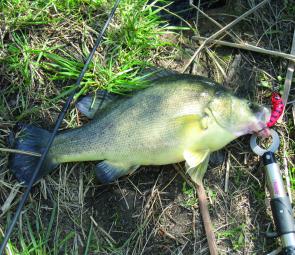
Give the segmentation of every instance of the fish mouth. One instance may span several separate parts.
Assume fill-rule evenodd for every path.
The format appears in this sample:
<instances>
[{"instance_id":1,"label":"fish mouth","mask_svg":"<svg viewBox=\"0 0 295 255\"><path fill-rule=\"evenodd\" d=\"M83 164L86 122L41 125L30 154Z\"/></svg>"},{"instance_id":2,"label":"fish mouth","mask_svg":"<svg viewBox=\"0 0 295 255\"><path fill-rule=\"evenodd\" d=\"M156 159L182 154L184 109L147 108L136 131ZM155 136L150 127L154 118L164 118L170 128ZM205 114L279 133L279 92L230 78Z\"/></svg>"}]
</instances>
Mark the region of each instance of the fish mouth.
<instances>
[{"instance_id":1,"label":"fish mouth","mask_svg":"<svg viewBox=\"0 0 295 255\"><path fill-rule=\"evenodd\" d=\"M267 127L266 123L260 122L257 126L253 131L253 133L260 137L265 138L269 137L271 136L271 132L269 127Z\"/></svg>"},{"instance_id":2,"label":"fish mouth","mask_svg":"<svg viewBox=\"0 0 295 255\"><path fill-rule=\"evenodd\" d=\"M252 119L243 127L239 129L234 131L234 134L238 137L242 135L249 134L255 134L260 137L266 138L272 135L271 134L269 127L268 128L267 123L270 118L270 110L265 107L260 107L262 106L258 107L257 107L253 113L254 115Z\"/></svg>"},{"instance_id":3,"label":"fish mouth","mask_svg":"<svg viewBox=\"0 0 295 255\"><path fill-rule=\"evenodd\" d=\"M256 134L256 135L261 137L266 138L271 136L271 132L269 127L267 125L268 120L270 119L270 111L269 109L265 107L261 107L260 110L261 111L256 112L255 115L257 121L256 122L252 127L252 133Z\"/></svg>"}]
</instances>

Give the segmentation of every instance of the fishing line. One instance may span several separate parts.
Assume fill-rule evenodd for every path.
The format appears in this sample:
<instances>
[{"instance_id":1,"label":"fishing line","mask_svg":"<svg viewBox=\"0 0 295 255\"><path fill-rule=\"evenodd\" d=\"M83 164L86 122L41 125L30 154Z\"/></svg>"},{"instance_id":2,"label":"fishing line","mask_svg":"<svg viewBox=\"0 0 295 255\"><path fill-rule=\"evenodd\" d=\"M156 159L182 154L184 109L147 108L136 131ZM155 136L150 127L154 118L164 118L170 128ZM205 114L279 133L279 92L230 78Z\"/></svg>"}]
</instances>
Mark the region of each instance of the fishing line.
<instances>
[{"instance_id":1,"label":"fishing line","mask_svg":"<svg viewBox=\"0 0 295 255\"><path fill-rule=\"evenodd\" d=\"M21 213L25 203L27 200L35 180L37 176L41 169L43 163L48 153L54 139L68 109L77 91L80 87L80 84L85 74L94 55L96 50L100 44L102 40L103 36L111 21L119 4L120 0L116 0L116 1L100 33L97 38L94 46L88 57L80 74L75 84L75 89L71 93L64 105L59 115L52 133L51 134L44 152L39 160L34 172L25 192L22 197L15 214L5 234L4 239L1 245L0 250L0 255L3 255L4 250L16 223Z\"/></svg>"}]
</instances>

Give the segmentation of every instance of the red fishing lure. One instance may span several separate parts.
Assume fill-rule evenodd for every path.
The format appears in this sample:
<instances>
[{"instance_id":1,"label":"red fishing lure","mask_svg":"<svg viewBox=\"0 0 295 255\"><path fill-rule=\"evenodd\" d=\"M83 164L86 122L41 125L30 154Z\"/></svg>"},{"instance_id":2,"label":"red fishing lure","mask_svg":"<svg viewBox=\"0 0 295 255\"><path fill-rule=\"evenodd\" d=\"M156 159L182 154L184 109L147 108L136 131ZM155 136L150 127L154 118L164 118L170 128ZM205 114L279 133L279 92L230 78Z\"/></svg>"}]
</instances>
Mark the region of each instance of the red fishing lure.
<instances>
[{"instance_id":1,"label":"red fishing lure","mask_svg":"<svg viewBox=\"0 0 295 255\"><path fill-rule=\"evenodd\" d=\"M282 114L284 109L284 105L283 100L279 93L273 92L272 95L271 99L272 103L272 110L270 119L267 124L268 127L271 127L275 125L275 124Z\"/></svg>"}]
</instances>

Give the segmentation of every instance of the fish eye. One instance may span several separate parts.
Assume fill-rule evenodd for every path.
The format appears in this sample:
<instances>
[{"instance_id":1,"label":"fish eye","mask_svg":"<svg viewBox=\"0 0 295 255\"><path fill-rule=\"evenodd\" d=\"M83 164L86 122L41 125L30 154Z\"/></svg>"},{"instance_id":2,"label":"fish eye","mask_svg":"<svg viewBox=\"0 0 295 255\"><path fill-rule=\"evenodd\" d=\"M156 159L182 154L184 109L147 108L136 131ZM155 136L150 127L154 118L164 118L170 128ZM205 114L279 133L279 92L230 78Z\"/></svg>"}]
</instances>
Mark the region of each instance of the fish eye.
<instances>
[{"instance_id":1,"label":"fish eye","mask_svg":"<svg viewBox=\"0 0 295 255\"><path fill-rule=\"evenodd\" d=\"M256 104L249 101L247 101L247 104L249 108L253 111L257 111L259 108L260 107Z\"/></svg>"}]
</instances>

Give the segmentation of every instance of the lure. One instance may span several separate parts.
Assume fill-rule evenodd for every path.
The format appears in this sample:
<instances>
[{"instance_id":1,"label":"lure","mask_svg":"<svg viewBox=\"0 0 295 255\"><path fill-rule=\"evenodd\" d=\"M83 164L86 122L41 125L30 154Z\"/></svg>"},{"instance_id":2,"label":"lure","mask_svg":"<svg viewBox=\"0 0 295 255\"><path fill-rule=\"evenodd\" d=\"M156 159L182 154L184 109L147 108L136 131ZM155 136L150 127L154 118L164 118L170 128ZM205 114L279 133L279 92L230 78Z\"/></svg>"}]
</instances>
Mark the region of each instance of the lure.
<instances>
[{"instance_id":1,"label":"lure","mask_svg":"<svg viewBox=\"0 0 295 255\"><path fill-rule=\"evenodd\" d=\"M275 125L278 119L279 119L283 112L285 106L284 105L283 100L279 93L273 92L272 95L271 100L272 104L272 108L271 115L270 119L267 124L267 128L268 126L269 128Z\"/></svg>"}]
</instances>

